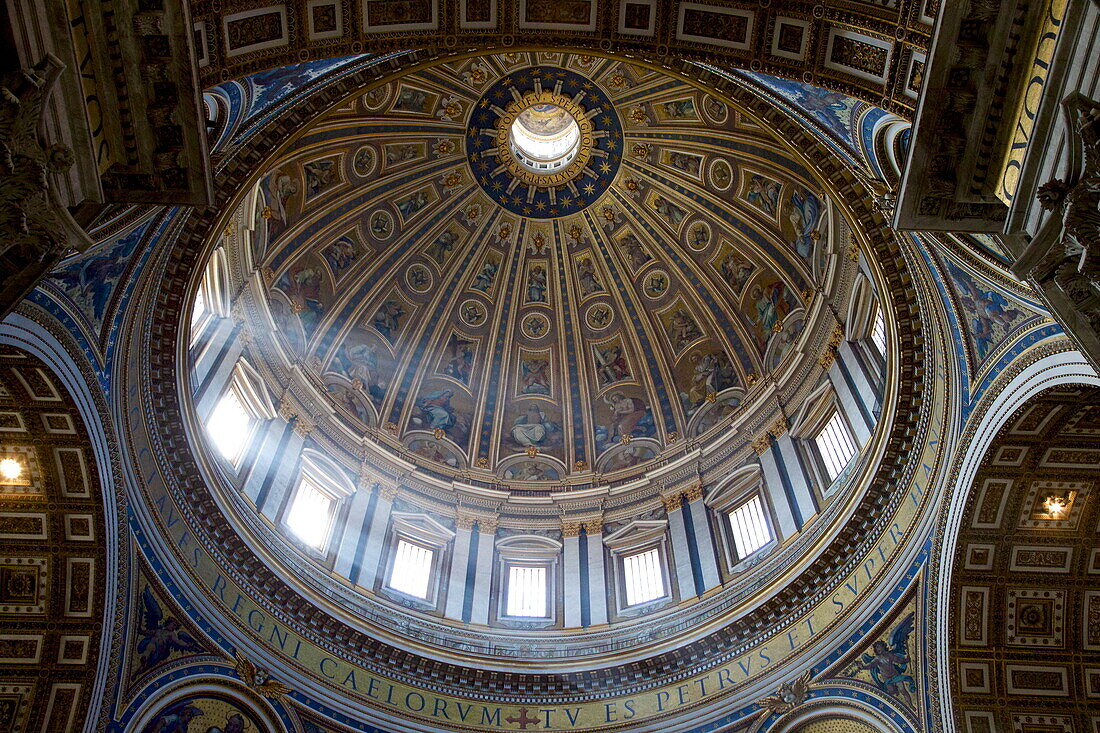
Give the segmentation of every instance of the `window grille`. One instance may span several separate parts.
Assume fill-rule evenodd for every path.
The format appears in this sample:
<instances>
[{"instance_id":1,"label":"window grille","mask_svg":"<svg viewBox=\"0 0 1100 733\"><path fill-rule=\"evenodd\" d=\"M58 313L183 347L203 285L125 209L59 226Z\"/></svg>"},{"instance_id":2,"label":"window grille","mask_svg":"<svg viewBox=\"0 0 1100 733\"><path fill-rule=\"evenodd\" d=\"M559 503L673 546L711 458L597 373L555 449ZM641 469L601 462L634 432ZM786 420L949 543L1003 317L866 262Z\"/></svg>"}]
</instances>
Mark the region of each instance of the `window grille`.
<instances>
[{"instance_id":1,"label":"window grille","mask_svg":"<svg viewBox=\"0 0 1100 733\"><path fill-rule=\"evenodd\" d=\"M509 569L507 595L507 615L525 617L547 617L547 579L545 566L511 565Z\"/></svg>"},{"instance_id":2,"label":"window grille","mask_svg":"<svg viewBox=\"0 0 1100 733\"><path fill-rule=\"evenodd\" d=\"M830 480L835 479L841 472L850 460L858 451L852 435L843 421L839 412L834 411L832 416L815 438L815 442L823 461Z\"/></svg>"},{"instance_id":3,"label":"window grille","mask_svg":"<svg viewBox=\"0 0 1100 733\"><path fill-rule=\"evenodd\" d=\"M336 501L317 487L308 478L302 478L287 516L286 524L297 537L311 547L321 550L327 543L331 528Z\"/></svg>"},{"instance_id":4,"label":"window grille","mask_svg":"<svg viewBox=\"0 0 1100 733\"><path fill-rule=\"evenodd\" d=\"M394 590L426 600L428 597L434 553L433 549L399 538L389 581L387 585Z\"/></svg>"},{"instance_id":5,"label":"window grille","mask_svg":"<svg viewBox=\"0 0 1100 733\"><path fill-rule=\"evenodd\" d=\"M876 308L871 335L872 342L882 356L886 357L886 334L884 316L881 308Z\"/></svg>"},{"instance_id":6,"label":"window grille","mask_svg":"<svg viewBox=\"0 0 1100 733\"><path fill-rule=\"evenodd\" d=\"M236 467L242 456L251 434L254 420L244 407L235 389L229 388L219 401L206 424L206 429L209 437L221 454Z\"/></svg>"},{"instance_id":7,"label":"window grille","mask_svg":"<svg viewBox=\"0 0 1100 733\"><path fill-rule=\"evenodd\" d=\"M767 523L762 502L758 494L751 498L729 513L729 517L735 546L738 558L743 559L760 549L773 539Z\"/></svg>"},{"instance_id":8,"label":"window grille","mask_svg":"<svg viewBox=\"0 0 1100 733\"><path fill-rule=\"evenodd\" d=\"M191 316L191 325L193 332L200 325L208 310L207 308L205 296L201 287L197 292Z\"/></svg>"},{"instance_id":9,"label":"window grille","mask_svg":"<svg viewBox=\"0 0 1100 733\"><path fill-rule=\"evenodd\" d=\"M655 548L624 557L623 566L627 606L632 606L659 598L665 595L664 581L660 561L659 550Z\"/></svg>"}]
</instances>

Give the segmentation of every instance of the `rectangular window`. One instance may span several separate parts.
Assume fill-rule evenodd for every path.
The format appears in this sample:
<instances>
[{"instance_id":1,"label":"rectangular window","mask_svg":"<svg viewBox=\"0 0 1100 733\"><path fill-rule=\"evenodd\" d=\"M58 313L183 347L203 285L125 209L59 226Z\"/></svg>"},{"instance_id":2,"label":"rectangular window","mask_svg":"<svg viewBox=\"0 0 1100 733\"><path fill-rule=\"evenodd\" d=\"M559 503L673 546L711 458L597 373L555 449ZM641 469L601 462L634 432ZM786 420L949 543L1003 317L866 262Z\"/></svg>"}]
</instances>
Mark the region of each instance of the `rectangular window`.
<instances>
[{"instance_id":1,"label":"rectangular window","mask_svg":"<svg viewBox=\"0 0 1100 733\"><path fill-rule=\"evenodd\" d=\"M841 472L857 451L853 437L845 424L839 412L835 411L832 416L814 440L824 463L830 480L835 479Z\"/></svg>"},{"instance_id":2,"label":"rectangular window","mask_svg":"<svg viewBox=\"0 0 1100 733\"><path fill-rule=\"evenodd\" d=\"M535 566L509 565L507 596L507 615L525 617L547 617L547 568L543 566Z\"/></svg>"},{"instance_id":3,"label":"rectangular window","mask_svg":"<svg viewBox=\"0 0 1100 733\"><path fill-rule=\"evenodd\" d=\"M631 606L660 598L665 595L665 590L658 548L654 548L643 552L623 557L623 567L626 597L626 605Z\"/></svg>"},{"instance_id":4,"label":"rectangular window","mask_svg":"<svg viewBox=\"0 0 1100 733\"><path fill-rule=\"evenodd\" d=\"M872 342L878 350L880 354L885 358L886 354L886 337L884 317L883 312L881 308L876 308L871 335Z\"/></svg>"},{"instance_id":5,"label":"rectangular window","mask_svg":"<svg viewBox=\"0 0 1100 733\"><path fill-rule=\"evenodd\" d=\"M196 335L207 313L205 297L200 287L196 295L191 316L191 321L192 337Z\"/></svg>"},{"instance_id":6,"label":"rectangular window","mask_svg":"<svg viewBox=\"0 0 1100 733\"><path fill-rule=\"evenodd\" d=\"M322 550L327 543L335 509L336 501L317 487L307 478L302 478L287 515L286 524L299 539L311 547Z\"/></svg>"},{"instance_id":7,"label":"rectangular window","mask_svg":"<svg viewBox=\"0 0 1100 733\"><path fill-rule=\"evenodd\" d=\"M245 409L235 389L229 388L219 401L207 422L206 429L209 436L214 445L219 451L234 467L238 465L252 432L253 418Z\"/></svg>"},{"instance_id":8,"label":"rectangular window","mask_svg":"<svg viewBox=\"0 0 1100 733\"><path fill-rule=\"evenodd\" d=\"M428 599L434 553L433 549L399 538L389 581L387 585L392 589L408 595L427 600Z\"/></svg>"},{"instance_id":9,"label":"rectangular window","mask_svg":"<svg viewBox=\"0 0 1100 733\"><path fill-rule=\"evenodd\" d=\"M767 524L762 501L758 495L754 495L751 499L734 509L729 515L734 541L738 559L744 559L764 546L773 539Z\"/></svg>"}]
</instances>

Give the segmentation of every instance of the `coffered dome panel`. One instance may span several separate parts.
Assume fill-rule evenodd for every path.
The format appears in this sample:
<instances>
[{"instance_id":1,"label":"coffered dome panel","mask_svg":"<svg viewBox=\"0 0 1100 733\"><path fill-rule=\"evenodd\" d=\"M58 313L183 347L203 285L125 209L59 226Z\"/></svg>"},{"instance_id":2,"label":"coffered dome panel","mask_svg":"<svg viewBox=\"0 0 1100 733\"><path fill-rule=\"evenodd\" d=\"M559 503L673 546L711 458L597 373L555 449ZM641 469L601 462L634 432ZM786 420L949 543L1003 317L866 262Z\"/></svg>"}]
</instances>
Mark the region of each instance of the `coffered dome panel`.
<instances>
[{"instance_id":1,"label":"coffered dome panel","mask_svg":"<svg viewBox=\"0 0 1100 733\"><path fill-rule=\"evenodd\" d=\"M620 61L561 54L511 53L434 66L369 91L319 119L279 155L259 184L266 201L266 238L254 252L266 275L266 310L278 337L272 345L310 381L325 385L335 419L382 450L437 476L467 472L487 481L536 485L628 480L681 453L698 438L717 439L741 412L754 384L773 381L789 390L806 377L807 345L833 327L826 295L844 267L833 238L849 236L818 181L752 118L680 80ZM556 171L533 171L515 151L513 126L532 111L579 127L578 151Z\"/></svg>"}]
</instances>

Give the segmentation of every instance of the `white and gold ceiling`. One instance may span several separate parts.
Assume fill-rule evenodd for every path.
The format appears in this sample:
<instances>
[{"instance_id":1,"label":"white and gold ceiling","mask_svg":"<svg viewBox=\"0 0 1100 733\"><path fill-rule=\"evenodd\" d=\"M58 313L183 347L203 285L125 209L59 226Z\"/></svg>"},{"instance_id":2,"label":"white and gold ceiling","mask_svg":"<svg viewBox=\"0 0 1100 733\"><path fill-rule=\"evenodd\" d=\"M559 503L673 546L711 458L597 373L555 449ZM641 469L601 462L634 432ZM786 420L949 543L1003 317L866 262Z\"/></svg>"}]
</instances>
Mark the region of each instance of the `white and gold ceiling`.
<instances>
[{"instance_id":1,"label":"white and gold ceiling","mask_svg":"<svg viewBox=\"0 0 1100 733\"><path fill-rule=\"evenodd\" d=\"M572 476L635 476L704 435L720 433L757 382L804 380L802 347L814 337L807 314L825 312L822 294L837 276L828 197L805 165L748 115L679 79L616 60L565 54L509 53L432 66L361 94L315 122L279 154L260 184L267 201L266 238L254 254L265 274L267 305L281 350L324 386L341 420L432 473L449 474L469 470L505 481L562 483ZM574 104L577 118L589 124L570 169L547 176L523 171L496 136L541 92L542 103Z\"/></svg>"}]
</instances>

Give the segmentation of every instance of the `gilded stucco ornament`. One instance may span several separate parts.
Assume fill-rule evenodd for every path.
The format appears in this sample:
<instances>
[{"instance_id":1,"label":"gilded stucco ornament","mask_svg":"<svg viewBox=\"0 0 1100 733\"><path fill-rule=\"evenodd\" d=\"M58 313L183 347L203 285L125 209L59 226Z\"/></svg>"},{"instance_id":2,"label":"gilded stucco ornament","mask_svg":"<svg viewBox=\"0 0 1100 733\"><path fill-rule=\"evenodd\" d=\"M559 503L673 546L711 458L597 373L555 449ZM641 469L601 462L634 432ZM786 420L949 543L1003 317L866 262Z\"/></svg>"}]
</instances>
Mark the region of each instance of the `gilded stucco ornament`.
<instances>
[{"instance_id":1,"label":"gilded stucco ornament","mask_svg":"<svg viewBox=\"0 0 1100 733\"><path fill-rule=\"evenodd\" d=\"M591 160L593 152L593 123L586 115L586 109L577 101L584 98L582 92L572 97L549 90L542 89L524 94L506 105L496 123L497 158L507 166L508 173L524 185L549 188L561 186L577 178ZM512 127L525 111L544 106L551 106L562 110L577 124L578 136L575 155L567 165L551 173L540 173L529 168L513 152Z\"/></svg>"},{"instance_id":2,"label":"gilded stucco ornament","mask_svg":"<svg viewBox=\"0 0 1100 733\"><path fill-rule=\"evenodd\" d=\"M540 64L515 70L497 79L471 107L466 132L466 152L474 180L496 202L511 212L534 219L554 218L579 212L599 199L612 184L620 166L623 146L623 127L613 103L601 86L575 70ZM577 137L573 157L565 159L560 167L538 168L538 161L526 157L516 144L514 128L528 112L559 109L567 120L575 124Z\"/></svg>"}]
</instances>

